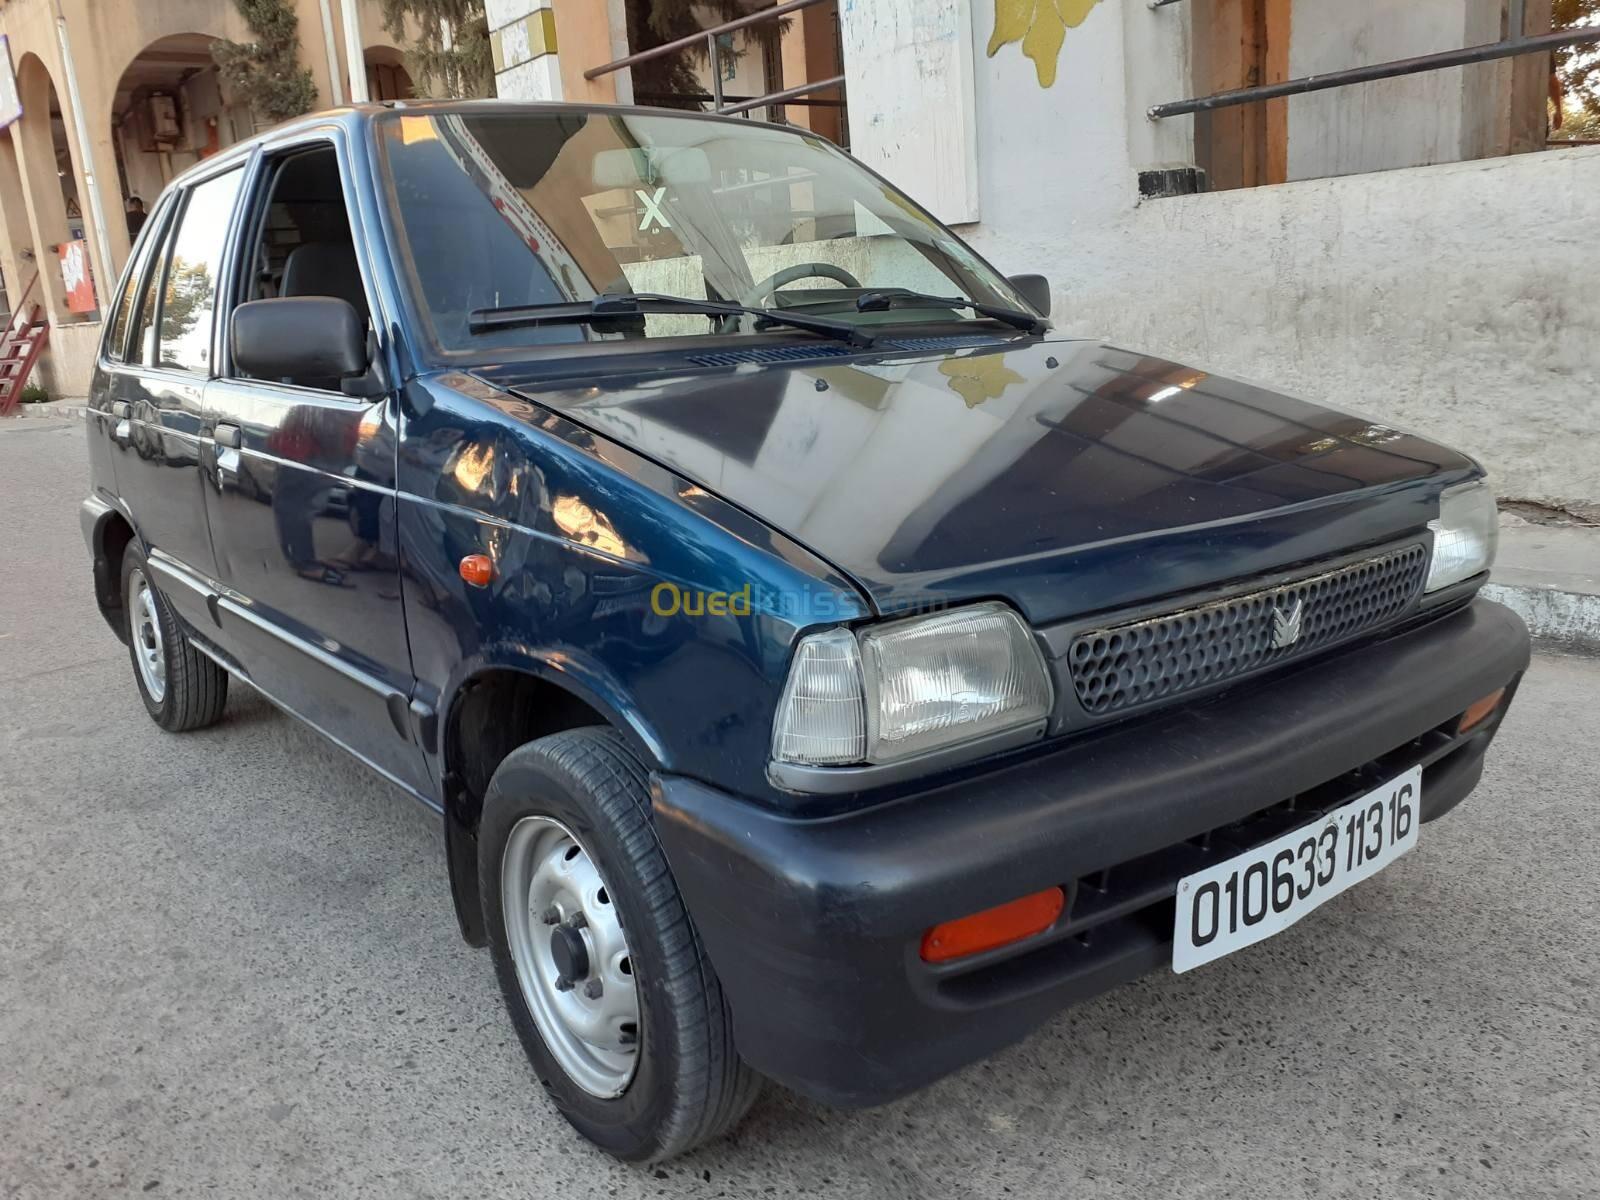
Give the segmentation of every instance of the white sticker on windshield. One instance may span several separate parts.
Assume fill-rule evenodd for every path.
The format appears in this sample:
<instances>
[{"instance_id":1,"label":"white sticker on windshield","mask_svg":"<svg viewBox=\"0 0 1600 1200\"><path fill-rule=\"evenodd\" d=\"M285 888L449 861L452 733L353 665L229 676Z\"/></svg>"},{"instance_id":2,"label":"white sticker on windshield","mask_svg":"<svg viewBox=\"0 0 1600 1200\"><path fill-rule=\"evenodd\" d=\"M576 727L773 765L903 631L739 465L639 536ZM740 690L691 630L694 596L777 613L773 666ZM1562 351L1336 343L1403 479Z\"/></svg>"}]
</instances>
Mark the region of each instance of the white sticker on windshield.
<instances>
[{"instance_id":1,"label":"white sticker on windshield","mask_svg":"<svg viewBox=\"0 0 1600 1200\"><path fill-rule=\"evenodd\" d=\"M662 229L671 229L671 224L661 208L667 189L663 186L656 188L653 195L642 189L636 189L636 195L645 207L639 225L639 231L647 231L653 224Z\"/></svg>"}]
</instances>

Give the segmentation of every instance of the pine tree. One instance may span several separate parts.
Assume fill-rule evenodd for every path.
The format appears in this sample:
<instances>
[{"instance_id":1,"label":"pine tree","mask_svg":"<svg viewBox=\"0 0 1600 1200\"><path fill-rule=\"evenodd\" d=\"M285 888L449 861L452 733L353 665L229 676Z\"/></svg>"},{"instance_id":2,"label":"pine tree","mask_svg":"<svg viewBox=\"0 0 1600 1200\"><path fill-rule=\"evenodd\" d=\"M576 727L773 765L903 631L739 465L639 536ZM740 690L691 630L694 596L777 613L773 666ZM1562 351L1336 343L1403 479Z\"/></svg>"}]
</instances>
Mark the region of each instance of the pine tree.
<instances>
[{"instance_id":1,"label":"pine tree","mask_svg":"<svg viewBox=\"0 0 1600 1200\"><path fill-rule=\"evenodd\" d=\"M727 21L734 20L770 6L769 0L626 0L629 46L636 52L662 45ZM635 95L641 97L641 103L700 110L704 103L692 98L705 92L690 62L707 63L708 52L704 42L697 43L680 54L664 56L631 68ZM789 23L788 19L763 21L744 30L760 45L764 54L776 47ZM736 57L734 50L719 49L719 62L728 63Z\"/></svg>"},{"instance_id":2,"label":"pine tree","mask_svg":"<svg viewBox=\"0 0 1600 1200\"><path fill-rule=\"evenodd\" d=\"M231 97L245 103L262 118L275 123L311 111L316 99L316 88L310 71L299 66L298 19L285 0L235 0L235 5L258 40L248 43L237 43L220 39L212 44L212 55Z\"/></svg>"},{"instance_id":3,"label":"pine tree","mask_svg":"<svg viewBox=\"0 0 1600 1200\"><path fill-rule=\"evenodd\" d=\"M493 70L488 28L482 0L380 0L384 27L405 50L406 63L418 94L457 98L493 96Z\"/></svg>"}]
</instances>

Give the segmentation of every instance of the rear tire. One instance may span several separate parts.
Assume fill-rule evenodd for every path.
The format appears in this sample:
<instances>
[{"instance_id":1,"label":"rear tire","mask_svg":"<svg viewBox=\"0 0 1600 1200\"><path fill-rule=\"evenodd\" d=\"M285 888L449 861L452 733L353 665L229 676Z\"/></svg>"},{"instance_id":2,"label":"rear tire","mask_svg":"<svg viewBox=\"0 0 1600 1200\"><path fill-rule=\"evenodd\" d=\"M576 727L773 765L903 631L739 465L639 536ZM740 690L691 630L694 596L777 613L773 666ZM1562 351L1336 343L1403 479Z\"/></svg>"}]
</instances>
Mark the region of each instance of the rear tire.
<instances>
[{"instance_id":1,"label":"rear tire","mask_svg":"<svg viewBox=\"0 0 1600 1200\"><path fill-rule=\"evenodd\" d=\"M194 647L151 578L147 560L137 545L129 545L123 555L121 593L135 681L146 709L159 726L170 732L183 732L209 726L220 719L226 705L228 673Z\"/></svg>"},{"instance_id":2,"label":"rear tire","mask_svg":"<svg viewBox=\"0 0 1600 1200\"><path fill-rule=\"evenodd\" d=\"M733 1129L757 1098L761 1079L741 1061L733 1044L730 1012L677 888L651 822L647 772L619 734L608 728L579 728L547 736L509 754L488 787L478 836L481 900L498 981L525 1050L547 1092L567 1120L588 1139L621 1160L654 1162L675 1156ZM608 1032L574 1042L574 1028L625 1029L620 1040ZM636 1041L629 1056L626 1025L631 1023ZM628 1003L636 1004L637 1022L626 1022Z\"/></svg>"}]
</instances>

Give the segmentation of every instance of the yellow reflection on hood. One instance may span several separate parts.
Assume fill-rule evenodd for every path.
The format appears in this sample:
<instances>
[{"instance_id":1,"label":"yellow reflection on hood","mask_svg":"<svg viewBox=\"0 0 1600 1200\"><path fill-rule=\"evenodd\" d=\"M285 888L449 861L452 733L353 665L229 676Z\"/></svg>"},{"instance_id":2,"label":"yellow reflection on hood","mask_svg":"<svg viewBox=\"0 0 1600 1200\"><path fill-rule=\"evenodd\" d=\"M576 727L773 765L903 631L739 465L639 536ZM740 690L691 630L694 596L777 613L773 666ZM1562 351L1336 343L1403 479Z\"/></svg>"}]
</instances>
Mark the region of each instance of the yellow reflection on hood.
<instances>
[{"instance_id":1,"label":"yellow reflection on hood","mask_svg":"<svg viewBox=\"0 0 1600 1200\"><path fill-rule=\"evenodd\" d=\"M469 493L478 494L483 491L485 483L493 473L495 460L495 447L487 442L466 445L456 457L452 470L456 482Z\"/></svg>"},{"instance_id":2,"label":"yellow reflection on hood","mask_svg":"<svg viewBox=\"0 0 1600 1200\"><path fill-rule=\"evenodd\" d=\"M991 354L971 357L946 359L938 367L939 372L950 380L950 387L961 395L969 408L975 408L987 400L999 398L1008 386L1025 382L1024 377L1005 365L1003 354Z\"/></svg>"},{"instance_id":3,"label":"yellow reflection on hood","mask_svg":"<svg viewBox=\"0 0 1600 1200\"><path fill-rule=\"evenodd\" d=\"M627 558L627 548L610 521L604 514L595 511L576 496L558 496L552 507L552 516L557 526L573 540L607 554Z\"/></svg>"}]
</instances>

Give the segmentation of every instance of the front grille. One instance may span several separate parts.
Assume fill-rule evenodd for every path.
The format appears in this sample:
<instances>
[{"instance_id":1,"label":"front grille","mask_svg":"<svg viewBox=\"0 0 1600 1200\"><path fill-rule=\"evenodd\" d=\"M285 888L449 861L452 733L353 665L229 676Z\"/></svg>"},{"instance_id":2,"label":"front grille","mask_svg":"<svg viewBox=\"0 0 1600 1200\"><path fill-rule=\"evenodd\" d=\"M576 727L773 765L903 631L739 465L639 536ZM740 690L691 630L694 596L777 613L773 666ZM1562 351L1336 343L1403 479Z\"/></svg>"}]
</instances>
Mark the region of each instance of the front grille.
<instances>
[{"instance_id":1,"label":"front grille","mask_svg":"<svg viewBox=\"0 0 1600 1200\"><path fill-rule=\"evenodd\" d=\"M1087 714L1102 716L1166 700L1330 646L1386 624L1406 610L1421 590L1428 564L1426 547L1417 544L1332 570L1193 607L1081 633L1071 641L1067 661L1077 698Z\"/></svg>"}]
</instances>

